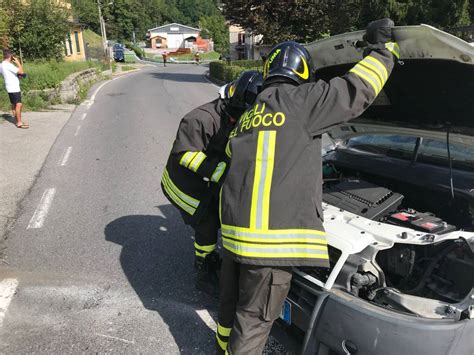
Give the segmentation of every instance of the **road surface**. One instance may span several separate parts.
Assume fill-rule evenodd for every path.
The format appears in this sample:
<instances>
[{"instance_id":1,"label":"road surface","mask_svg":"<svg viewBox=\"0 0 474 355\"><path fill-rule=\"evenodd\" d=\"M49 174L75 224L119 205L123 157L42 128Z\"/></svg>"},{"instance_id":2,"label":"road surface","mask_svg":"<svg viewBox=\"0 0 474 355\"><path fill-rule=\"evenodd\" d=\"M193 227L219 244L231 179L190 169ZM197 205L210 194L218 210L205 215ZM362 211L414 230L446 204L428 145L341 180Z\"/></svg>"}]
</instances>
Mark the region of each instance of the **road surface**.
<instances>
[{"instance_id":1,"label":"road surface","mask_svg":"<svg viewBox=\"0 0 474 355\"><path fill-rule=\"evenodd\" d=\"M100 353L211 354L214 350L214 337L216 301L194 290L192 231L182 223L178 213L163 196L159 183L180 118L191 109L217 97L217 87L207 82L203 75L207 68L197 66L171 65L166 68L151 67L96 86L90 99L79 106L58 137L33 188L23 203L15 225L6 242L6 264L0 270L0 353ZM277 328L267 349L267 353L285 353L291 350L291 342Z\"/></svg>"}]
</instances>

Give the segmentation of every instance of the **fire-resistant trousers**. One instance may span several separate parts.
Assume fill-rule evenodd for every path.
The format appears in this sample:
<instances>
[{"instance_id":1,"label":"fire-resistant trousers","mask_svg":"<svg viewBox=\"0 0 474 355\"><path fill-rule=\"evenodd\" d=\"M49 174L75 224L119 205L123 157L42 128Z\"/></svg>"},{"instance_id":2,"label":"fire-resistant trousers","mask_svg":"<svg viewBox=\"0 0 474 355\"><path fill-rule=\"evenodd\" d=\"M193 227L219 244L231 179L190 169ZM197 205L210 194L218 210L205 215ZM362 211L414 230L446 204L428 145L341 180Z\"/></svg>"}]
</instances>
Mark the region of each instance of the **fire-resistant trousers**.
<instances>
[{"instance_id":1,"label":"fire-resistant trousers","mask_svg":"<svg viewBox=\"0 0 474 355\"><path fill-rule=\"evenodd\" d=\"M228 251L224 249L220 281L220 301L218 319L218 325L216 337L217 345L217 354L226 352L232 355L245 354L261 354L264 347L274 321L278 318L281 312L285 298L287 297L292 276L291 267L271 267L242 264L235 262Z\"/></svg>"}]
</instances>

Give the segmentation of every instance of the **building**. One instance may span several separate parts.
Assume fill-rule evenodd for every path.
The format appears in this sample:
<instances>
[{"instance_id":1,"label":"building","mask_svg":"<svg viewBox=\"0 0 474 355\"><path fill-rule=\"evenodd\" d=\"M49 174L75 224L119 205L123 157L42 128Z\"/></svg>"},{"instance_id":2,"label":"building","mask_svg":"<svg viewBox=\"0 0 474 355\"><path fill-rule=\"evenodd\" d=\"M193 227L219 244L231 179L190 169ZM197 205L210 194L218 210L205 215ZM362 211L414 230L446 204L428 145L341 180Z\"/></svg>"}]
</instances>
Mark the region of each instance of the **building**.
<instances>
[{"instance_id":1,"label":"building","mask_svg":"<svg viewBox=\"0 0 474 355\"><path fill-rule=\"evenodd\" d=\"M69 23L69 30L66 36L64 44L64 59L67 61L82 61L86 60L86 54L83 35L83 25L71 19L68 23Z\"/></svg>"},{"instance_id":2,"label":"building","mask_svg":"<svg viewBox=\"0 0 474 355\"><path fill-rule=\"evenodd\" d=\"M72 13L71 2L64 0L57 0L58 5L64 7L71 13L68 20L69 27L68 32L65 39L64 46L64 57L65 61L85 61L86 59L85 47L83 35L83 30L84 26L73 18Z\"/></svg>"},{"instance_id":3,"label":"building","mask_svg":"<svg viewBox=\"0 0 474 355\"><path fill-rule=\"evenodd\" d=\"M229 30L230 54L231 60L240 60L247 59L256 60L260 59L262 53L268 53L271 48L271 45L263 45L261 44L263 37L262 35L256 35L249 31L244 29L238 25L230 25Z\"/></svg>"},{"instance_id":4,"label":"building","mask_svg":"<svg viewBox=\"0 0 474 355\"><path fill-rule=\"evenodd\" d=\"M176 23L171 23L148 30L147 35L147 47L154 49L161 48L173 49L186 48L192 48L200 38L200 29Z\"/></svg>"}]
</instances>

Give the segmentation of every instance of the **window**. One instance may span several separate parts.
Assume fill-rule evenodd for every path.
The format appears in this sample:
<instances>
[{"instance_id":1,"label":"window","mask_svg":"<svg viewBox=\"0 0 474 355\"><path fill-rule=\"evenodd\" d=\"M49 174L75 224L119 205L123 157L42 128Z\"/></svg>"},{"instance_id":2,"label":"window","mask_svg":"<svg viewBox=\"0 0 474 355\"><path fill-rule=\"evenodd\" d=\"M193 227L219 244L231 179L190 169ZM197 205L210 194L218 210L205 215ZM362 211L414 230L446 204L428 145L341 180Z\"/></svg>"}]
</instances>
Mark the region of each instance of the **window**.
<instances>
[{"instance_id":1,"label":"window","mask_svg":"<svg viewBox=\"0 0 474 355\"><path fill-rule=\"evenodd\" d=\"M417 137L412 136L392 135L366 135L362 136L358 136L350 139L347 143L347 147L371 153L403 158L411 158L416 145Z\"/></svg>"},{"instance_id":2,"label":"window","mask_svg":"<svg viewBox=\"0 0 474 355\"><path fill-rule=\"evenodd\" d=\"M77 53L80 53L81 51L79 39L79 35L77 31L74 32L74 33L76 45L76 49Z\"/></svg>"},{"instance_id":3,"label":"window","mask_svg":"<svg viewBox=\"0 0 474 355\"><path fill-rule=\"evenodd\" d=\"M65 49L66 56L70 56L73 52L71 37L70 33L68 31L66 38L66 51Z\"/></svg>"},{"instance_id":4,"label":"window","mask_svg":"<svg viewBox=\"0 0 474 355\"><path fill-rule=\"evenodd\" d=\"M414 136L392 135L365 135L355 137L348 139L346 147L369 153L382 155L409 160L413 159L415 155L416 144L418 137ZM446 166L448 162L447 144L445 140L437 140L425 138L421 140L416 161L420 163L425 163ZM451 160L454 168L471 170L474 166L474 148L450 142L450 150Z\"/></svg>"}]
</instances>

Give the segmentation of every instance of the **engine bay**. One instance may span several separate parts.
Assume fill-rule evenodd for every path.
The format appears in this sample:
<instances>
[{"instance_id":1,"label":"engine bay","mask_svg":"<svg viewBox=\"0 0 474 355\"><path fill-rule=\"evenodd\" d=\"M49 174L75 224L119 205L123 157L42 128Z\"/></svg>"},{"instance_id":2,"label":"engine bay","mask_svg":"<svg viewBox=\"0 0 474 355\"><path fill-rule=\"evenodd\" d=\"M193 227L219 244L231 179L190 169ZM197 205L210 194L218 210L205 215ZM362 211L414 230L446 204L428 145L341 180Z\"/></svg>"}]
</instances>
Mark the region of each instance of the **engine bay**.
<instances>
[{"instance_id":1,"label":"engine bay","mask_svg":"<svg viewBox=\"0 0 474 355\"><path fill-rule=\"evenodd\" d=\"M448 200L445 195L434 191L429 192L422 188L422 180L418 188L392 179L386 179L373 173L365 173L326 161L323 167L323 201L329 205L375 222L379 225L391 225L408 228L418 234L426 244L414 245L404 241L407 237L407 232L402 233L399 240L391 248L379 247L374 243L358 254L350 255L338 275L334 286L343 289L352 294L367 301L390 310L428 318L461 320L474 318L474 235L469 240L461 237L438 241L437 237L457 232L474 231L472 222L473 202L463 198ZM313 270L311 275L320 280L327 280L342 253L331 246L329 251L331 266L330 270ZM464 210L453 208L462 205Z\"/></svg>"}]
</instances>

